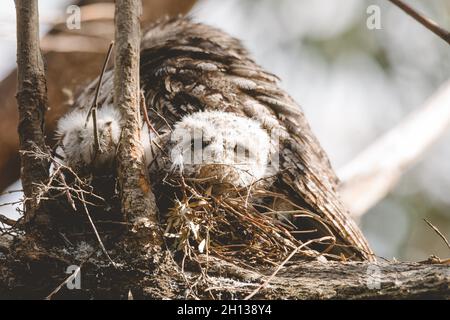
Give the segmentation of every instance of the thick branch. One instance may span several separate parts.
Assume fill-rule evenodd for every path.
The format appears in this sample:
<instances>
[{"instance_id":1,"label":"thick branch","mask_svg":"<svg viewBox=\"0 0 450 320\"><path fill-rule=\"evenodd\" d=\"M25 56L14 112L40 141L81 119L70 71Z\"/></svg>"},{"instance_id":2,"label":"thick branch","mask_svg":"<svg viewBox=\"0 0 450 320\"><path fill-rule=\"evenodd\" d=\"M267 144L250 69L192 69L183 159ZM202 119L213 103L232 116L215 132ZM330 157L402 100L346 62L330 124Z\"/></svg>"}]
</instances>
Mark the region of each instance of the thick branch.
<instances>
[{"instance_id":1,"label":"thick branch","mask_svg":"<svg viewBox=\"0 0 450 320\"><path fill-rule=\"evenodd\" d=\"M17 100L19 112L19 124L18 128L20 141L20 149L24 151L31 151L34 144L42 150L45 150L44 127L44 117L47 106L47 91L44 67L39 45L39 33L38 2L31 0L16 0L17 24L17 55L18 77L18 87ZM29 219L32 212L37 206L37 200L33 197L36 193L36 188L35 184L44 181L48 178L48 170L49 164L43 160L38 160L29 155L21 155L21 162L22 169L21 176L25 197L28 199L26 203L26 211L27 219Z\"/></svg>"},{"instance_id":2,"label":"thick branch","mask_svg":"<svg viewBox=\"0 0 450 320\"><path fill-rule=\"evenodd\" d=\"M423 107L417 110L399 124L376 141L344 167L338 170L338 175L342 182L340 192L344 202L355 217L361 216L388 194L395 186L405 172L414 165L437 140L444 135L450 125L450 81L439 89L437 93L430 98Z\"/></svg>"},{"instance_id":3,"label":"thick branch","mask_svg":"<svg viewBox=\"0 0 450 320\"><path fill-rule=\"evenodd\" d=\"M121 188L122 210L127 219L134 225L133 230L142 236L143 245L161 245L162 241L158 227L156 203L149 184L147 171L143 159L143 148L140 142L140 98L139 75L140 43L140 26L139 19L141 12L141 0L117 0L116 5L116 15L115 19L116 29L115 39L116 43L114 89L114 103L121 112L124 122L118 153L118 165L119 181Z\"/></svg>"},{"instance_id":4,"label":"thick branch","mask_svg":"<svg viewBox=\"0 0 450 320\"><path fill-rule=\"evenodd\" d=\"M412 263L386 263L378 264L363 262L342 263L336 262L297 262L285 267L272 279L267 287L258 292L253 299L442 299L450 299L450 267L446 265L439 265ZM30 252L22 251L20 256L12 249L10 254L5 253L5 259L0 259L0 298L23 298L42 299L60 285L68 277L63 271L71 264L81 265L82 286L81 290L68 290L64 288L53 297L60 299L126 299L130 283L139 283L138 287L131 288L135 299L186 298L186 293L192 290L192 283L177 280L177 274L161 275L159 283L155 283L146 271L130 266L132 272L118 274L118 270L110 267L105 267L105 263L92 257L89 261L79 262L69 257L58 257L55 253L49 254L42 251ZM206 299L243 299L268 278L273 270L268 270L263 277L256 272L244 270L226 262L210 258L207 281L199 287L197 298ZM194 281L198 274L191 272L186 276Z\"/></svg>"},{"instance_id":5,"label":"thick branch","mask_svg":"<svg viewBox=\"0 0 450 320\"><path fill-rule=\"evenodd\" d=\"M106 6L83 10L85 3L97 3L112 2L112 0L86 0L81 1L71 1L82 6L82 28L78 30L68 30L65 24L66 15L63 25L57 26L51 30L50 34L42 40L41 47L48 49L44 56L47 66L48 94L49 104L52 108L46 114L46 128L47 143L54 142L53 136L56 120L65 113L70 102L71 95L98 76L98 69L104 58L104 53L113 37L112 15L107 16L108 20L94 21L87 19L94 18L92 10L104 10ZM16 133L16 128L18 117L15 95L17 78L17 71L13 70L0 84L0 127L2 131L0 138L0 143L2 147L0 151L0 190L2 190L19 178L19 140ZM175 15L187 13L196 0L143 0L144 11L143 20L145 25L165 15ZM60 39L65 38L64 44L68 46L63 48L55 42ZM107 4L105 13L109 13L109 4ZM104 39L99 39L96 35L104 37ZM66 52L71 48L74 52Z\"/></svg>"},{"instance_id":6,"label":"thick branch","mask_svg":"<svg viewBox=\"0 0 450 320\"><path fill-rule=\"evenodd\" d=\"M449 266L427 265L412 263L385 263L381 264L365 263L326 263L310 262L291 266L283 270L261 297L268 298L321 299L395 299L430 298L446 299L450 298L450 270Z\"/></svg>"}]
</instances>

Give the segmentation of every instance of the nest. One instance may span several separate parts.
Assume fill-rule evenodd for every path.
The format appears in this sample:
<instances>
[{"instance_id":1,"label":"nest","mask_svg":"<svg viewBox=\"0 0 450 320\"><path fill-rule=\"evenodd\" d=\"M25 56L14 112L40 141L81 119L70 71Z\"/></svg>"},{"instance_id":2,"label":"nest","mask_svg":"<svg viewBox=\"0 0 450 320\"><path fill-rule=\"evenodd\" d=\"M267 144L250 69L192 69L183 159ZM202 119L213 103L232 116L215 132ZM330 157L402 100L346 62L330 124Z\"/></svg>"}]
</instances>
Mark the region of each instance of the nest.
<instances>
[{"instance_id":1,"label":"nest","mask_svg":"<svg viewBox=\"0 0 450 320\"><path fill-rule=\"evenodd\" d=\"M162 220L165 230L164 234L171 249L183 254L183 258L187 258L196 261L199 254L211 255L240 266L255 268L263 265L272 266L277 266L288 258L302 258L311 259L327 253L334 244L334 240L320 238L312 239L307 243L296 238L293 232L296 228L288 219L284 218L283 212L271 209L267 204L286 197L255 185L250 188L237 189L233 186L213 185L204 180L188 179L179 176L164 179L164 184L170 188L159 193L159 204L165 203L166 209ZM323 244L326 249L320 252L311 249L308 245L314 242ZM300 215L311 213L299 208L294 212Z\"/></svg>"},{"instance_id":2,"label":"nest","mask_svg":"<svg viewBox=\"0 0 450 320\"><path fill-rule=\"evenodd\" d=\"M321 217L289 201L286 196L271 190L267 187L267 183L257 183L245 188L237 188L232 185L219 184L203 179L188 178L174 173L169 174L161 173L166 176L152 176L153 188L156 197L165 238L170 249L185 260L200 262L199 255L212 256L246 268L258 269L262 266L277 266L289 259L310 259L322 256L340 260L340 256L334 256L330 253L336 242L325 221L321 221ZM115 187L115 176L87 180L80 177L72 170L60 164L44 152L38 150L34 152L34 157L48 157L56 167L48 184L41 186L41 194L48 200L53 199L58 206L51 208L50 212L60 212L51 218L55 228L67 235L67 239L76 242L88 238L97 239L106 254L101 238L107 241L115 238L116 231L123 231L125 222L120 212L119 196ZM287 212L293 217L301 217L306 227L299 231L298 225L286 218L286 212L274 208L273 204L281 200L288 203L293 210ZM321 233L307 229L312 227L307 221L323 226ZM82 215L74 214L78 209L82 209ZM299 237L298 233L308 236Z\"/></svg>"}]
</instances>

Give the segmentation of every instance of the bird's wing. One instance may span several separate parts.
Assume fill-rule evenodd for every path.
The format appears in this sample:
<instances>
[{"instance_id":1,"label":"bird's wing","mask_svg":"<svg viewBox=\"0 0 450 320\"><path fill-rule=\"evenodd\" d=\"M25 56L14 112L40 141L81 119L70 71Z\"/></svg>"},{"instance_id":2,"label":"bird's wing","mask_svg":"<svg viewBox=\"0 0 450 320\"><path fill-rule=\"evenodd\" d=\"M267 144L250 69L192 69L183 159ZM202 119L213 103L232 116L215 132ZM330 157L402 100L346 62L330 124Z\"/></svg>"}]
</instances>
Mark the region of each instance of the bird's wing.
<instances>
[{"instance_id":1,"label":"bird's wing","mask_svg":"<svg viewBox=\"0 0 450 320\"><path fill-rule=\"evenodd\" d=\"M326 154L312 132L299 105L284 91L278 85L278 79L255 64L237 40L218 30L201 24L196 24L187 19L174 19L159 23L146 33L142 44L141 63L141 83L146 96L149 113L158 130L168 128L186 114L203 110L221 110L238 113L259 120L266 129L271 130L276 127L282 131L280 145L280 169L279 180L282 186L281 190L291 200L305 204L308 209L321 217L341 245L345 256L357 259L372 259L372 252L364 237L354 221L350 218L337 193L337 179Z\"/></svg>"}]
</instances>

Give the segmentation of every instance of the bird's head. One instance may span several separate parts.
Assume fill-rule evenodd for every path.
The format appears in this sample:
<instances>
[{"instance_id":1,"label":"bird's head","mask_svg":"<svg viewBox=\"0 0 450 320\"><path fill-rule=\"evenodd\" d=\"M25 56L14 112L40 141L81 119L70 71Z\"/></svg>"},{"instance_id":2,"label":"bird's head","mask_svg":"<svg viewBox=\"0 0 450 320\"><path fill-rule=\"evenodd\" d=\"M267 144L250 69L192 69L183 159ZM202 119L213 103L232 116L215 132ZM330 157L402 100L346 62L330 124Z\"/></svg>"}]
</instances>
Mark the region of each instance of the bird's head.
<instances>
[{"instance_id":1,"label":"bird's head","mask_svg":"<svg viewBox=\"0 0 450 320\"><path fill-rule=\"evenodd\" d=\"M111 167L116 155L116 150L120 139L122 122L120 112L110 105L106 105L96 111L96 130L97 134L95 134L94 121L92 114L88 117L87 111L83 110L75 110L61 118L58 123L57 132L57 137L59 137L60 145L57 151L64 159L65 164L74 168L83 168L106 169ZM98 140L98 147L96 142Z\"/></svg>"},{"instance_id":2,"label":"bird's head","mask_svg":"<svg viewBox=\"0 0 450 320\"><path fill-rule=\"evenodd\" d=\"M186 116L182 120L175 124L171 139L172 141L171 156L173 167L180 170L184 176L212 181L217 184L227 183L237 187L246 187L265 177L270 153L270 139L268 134L257 121L228 112L210 111L206 112L199 112Z\"/></svg>"}]
</instances>

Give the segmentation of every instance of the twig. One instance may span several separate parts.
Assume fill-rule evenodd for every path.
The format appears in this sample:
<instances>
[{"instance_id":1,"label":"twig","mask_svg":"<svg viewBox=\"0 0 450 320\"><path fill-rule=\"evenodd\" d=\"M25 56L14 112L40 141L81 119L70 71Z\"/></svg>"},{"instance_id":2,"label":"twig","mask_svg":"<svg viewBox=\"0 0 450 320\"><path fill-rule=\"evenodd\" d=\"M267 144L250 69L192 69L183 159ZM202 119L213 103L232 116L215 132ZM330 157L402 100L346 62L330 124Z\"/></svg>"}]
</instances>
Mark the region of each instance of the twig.
<instances>
[{"instance_id":1,"label":"twig","mask_svg":"<svg viewBox=\"0 0 450 320\"><path fill-rule=\"evenodd\" d=\"M450 244L446 237L441 233L437 227L436 227L430 222L426 219L423 219L437 234L441 237L446 244L449 249L450 249Z\"/></svg>"},{"instance_id":2,"label":"twig","mask_svg":"<svg viewBox=\"0 0 450 320\"><path fill-rule=\"evenodd\" d=\"M94 232L97 239L102 250L108 259L114 267L116 267L116 263L112 260L105 247L102 240L92 219L89 212L85 201L84 200L84 196L82 193L81 196L84 210L86 214Z\"/></svg>"},{"instance_id":3,"label":"twig","mask_svg":"<svg viewBox=\"0 0 450 320\"><path fill-rule=\"evenodd\" d=\"M17 223L18 222L5 216L1 214L0 215L0 223L3 223L4 224L12 227L16 225Z\"/></svg>"},{"instance_id":4,"label":"twig","mask_svg":"<svg viewBox=\"0 0 450 320\"><path fill-rule=\"evenodd\" d=\"M143 93L141 91L140 107L142 111L144 118L144 120L149 130L153 131L159 140L161 140L161 137L157 131L151 123L150 119L149 118L145 101L145 97ZM165 155L168 156L166 152L165 151L155 139L151 140L150 138L150 143L154 143L159 150Z\"/></svg>"},{"instance_id":5,"label":"twig","mask_svg":"<svg viewBox=\"0 0 450 320\"><path fill-rule=\"evenodd\" d=\"M19 204L25 202L21 200L19 200L17 201L4 203L0 204L0 207L9 206L11 206Z\"/></svg>"},{"instance_id":6,"label":"twig","mask_svg":"<svg viewBox=\"0 0 450 320\"><path fill-rule=\"evenodd\" d=\"M405 3L401 0L388 0L401 9L425 27L434 33L450 45L450 32L441 27L435 22L417 11L409 5Z\"/></svg>"},{"instance_id":7,"label":"twig","mask_svg":"<svg viewBox=\"0 0 450 320\"><path fill-rule=\"evenodd\" d=\"M103 78L106 71L107 66L111 56L113 47L114 47L114 41L112 41L109 46L107 53L107 54L103 63L102 69L96 87L96 89L93 101L87 115L86 122L89 120L90 116L91 113L94 108L97 108L97 104Z\"/></svg>"},{"instance_id":8,"label":"twig","mask_svg":"<svg viewBox=\"0 0 450 320\"><path fill-rule=\"evenodd\" d=\"M53 296L61 290L64 285L65 285L77 277L81 270L81 266L78 267L78 268L57 287L44 299L47 300L51 300Z\"/></svg>"},{"instance_id":9,"label":"twig","mask_svg":"<svg viewBox=\"0 0 450 320\"><path fill-rule=\"evenodd\" d=\"M295 254L303 248L314 242L322 242L326 240L335 240L335 238L330 236L326 236L319 239L313 239L306 242L297 247L276 269L269 278L249 295L244 298L244 300L248 300L255 296L257 293L268 285L288 261L292 259Z\"/></svg>"},{"instance_id":10,"label":"twig","mask_svg":"<svg viewBox=\"0 0 450 320\"><path fill-rule=\"evenodd\" d=\"M1 196L9 194L18 193L23 193L23 189L18 189L20 190L13 190L5 191L2 193L0 193L0 197Z\"/></svg>"},{"instance_id":11,"label":"twig","mask_svg":"<svg viewBox=\"0 0 450 320\"><path fill-rule=\"evenodd\" d=\"M107 54L104 61L103 65L96 88L94 98L91 106L88 112L85 126L87 126L91 113L93 120L94 142L94 159L95 159L100 149L100 145L98 132L97 121L97 117L98 99L104 75L114 46L114 40L110 44Z\"/></svg>"},{"instance_id":12,"label":"twig","mask_svg":"<svg viewBox=\"0 0 450 320\"><path fill-rule=\"evenodd\" d=\"M68 277L57 287L44 299L47 300L51 300L54 295L60 291L63 287L65 285L70 281L76 278L80 272L83 266L92 256L95 252L94 250L93 252L91 252L87 258L83 261L81 263L75 271Z\"/></svg>"},{"instance_id":13,"label":"twig","mask_svg":"<svg viewBox=\"0 0 450 320\"><path fill-rule=\"evenodd\" d=\"M151 123L150 119L149 118L145 101L145 97L143 93L141 91L140 98L140 107L142 111L144 117L144 121L145 121L149 129L154 132L157 137L161 139L160 135Z\"/></svg>"}]
</instances>

